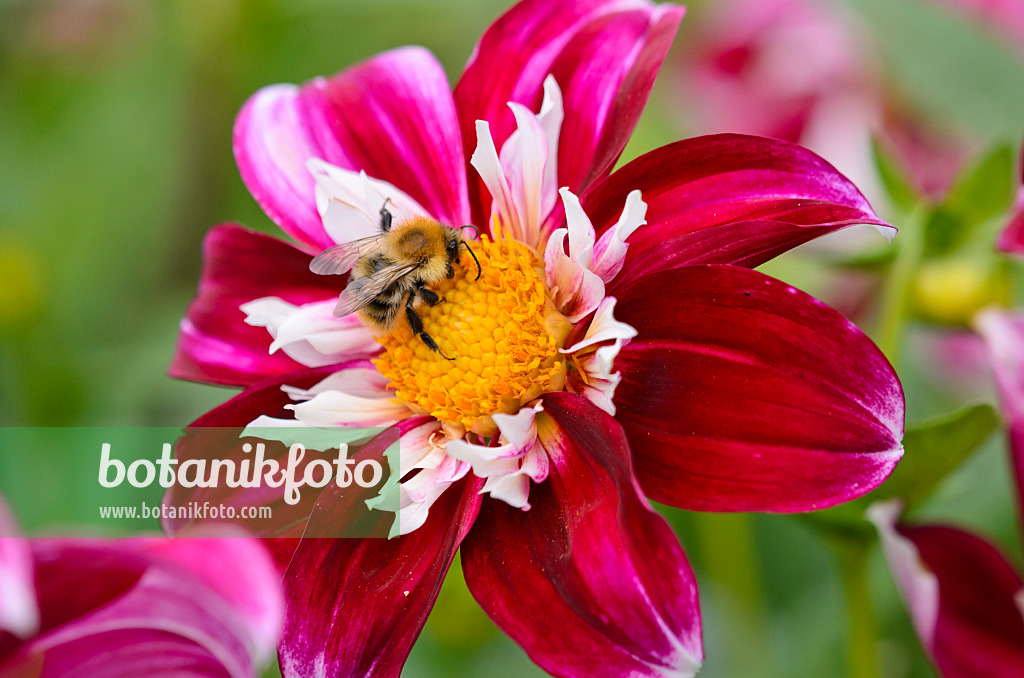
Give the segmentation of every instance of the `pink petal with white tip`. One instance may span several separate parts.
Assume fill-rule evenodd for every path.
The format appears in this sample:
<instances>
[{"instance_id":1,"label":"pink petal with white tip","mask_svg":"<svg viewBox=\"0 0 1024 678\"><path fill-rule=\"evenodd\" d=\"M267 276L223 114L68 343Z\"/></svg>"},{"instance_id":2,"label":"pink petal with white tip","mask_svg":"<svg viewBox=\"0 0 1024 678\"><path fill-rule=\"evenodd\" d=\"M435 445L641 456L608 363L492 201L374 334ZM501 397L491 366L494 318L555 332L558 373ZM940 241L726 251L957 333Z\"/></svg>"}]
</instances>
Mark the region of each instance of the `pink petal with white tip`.
<instances>
[{"instance_id":1,"label":"pink petal with white tip","mask_svg":"<svg viewBox=\"0 0 1024 678\"><path fill-rule=\"evenodd\" d=\"M548 476L548 465L544 450L537 442L536 416L544 409L538 401L534 406L521 408L516 415L497 414L492 417L499 429L501 445L495 446L477 445L461 440L452 440L447 449L449 456L470 464L475 476L488 479L481 491L516 508L528 509L530 481L541 482Z\"/></svg>"},{"instance_id":2,"label":"pink petal with white tip","mask_svg":"<svg viewBox=\"0 0 1024 678\"><path fill-rule=\"evenodd\" d=\"M607 283L611 281L622 269L628 248L626 240L637 228L646 223L647 204L642 200L640 190L632 190L627 196L623 211L617 223L603 234L594 247L593 252L593 261L589 268Z\"/></svg>"},{"instance_id":3,"label":"pink petal with white tip","mask_svg":"<svg viewBox=\"0 0 1024 678\"><path fill-rule=\"evenodd\" d=\"M602 279L585 267L575 262L570 255L565 255L565 241L569 231L565 229L557 229L549 238L545 252L545 273L547 285L554 305L574 324L596 309L605 295L605 285Z\"/></svg>"},{"instance_id":4,"label":"pink petal with white tip","mask_svg":"<svg viewBox=\"0 0 1024 678\"><path fill-rule=\"evenodd\" d=\"M614 417L616 410L613 399L617 387L621 380L621 373L612 371L615 359L622 346L622 341L617 341L613 344L601 347L592 352L586 352L574 361L580 371L569 372L566 382L566 390L582 395L606 412Z\"/></svg>"},{"instance_id":5,"label":"pink petal with white tip","mask_svg":"<svg viewBox=\"0 0 1024 678\"><path fill-rule=\"evenodd\" d=\"M582 340L567 348L559 349L563 353L570 354L580 352L585 348L609 341L627 342L637 335L637 330L625 323L618 321L614 318L614 310L617 300L613 297L605 297L598 306Z\"/></svg>"}]
</instances>

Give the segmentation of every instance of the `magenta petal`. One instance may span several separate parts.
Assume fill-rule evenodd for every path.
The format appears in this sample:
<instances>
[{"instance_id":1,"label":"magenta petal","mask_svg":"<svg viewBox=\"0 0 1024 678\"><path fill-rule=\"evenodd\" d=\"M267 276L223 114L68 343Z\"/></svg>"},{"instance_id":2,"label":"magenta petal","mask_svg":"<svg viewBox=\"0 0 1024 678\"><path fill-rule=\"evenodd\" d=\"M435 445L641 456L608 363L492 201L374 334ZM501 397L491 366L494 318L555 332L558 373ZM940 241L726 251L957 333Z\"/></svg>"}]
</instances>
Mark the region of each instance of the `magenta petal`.
<instances>
[{"instance_id":1,"label":"magenta petal","mask_svg":"<svg viewBox=\"0 0 1024 678\"><path fill-rule=\"evenodd\" d=\"M414 198L435 218L453 225L466 224L470 218L463 147L451 91L443 68L428 50L418 47L406 47L385 52L328 79L315 81L306 87L320 92L334 115L333 129L349 160L344 167L366 171L369 176L388 181Z\"/></svg>"},{"instance_id":2,"label":"magenta petal","mask_svg":"<svg viewBox=\"0 0 1024 678\"><path fill-rule=\"evenodd\" d=\"M681 141L658 149L631 162L594 187L583 197L583 205L599 236L616 223L628 193L637 188L648 205L647 224L631 235L625 266L611 287L620 288L649 272L696 264L735 264L753 267L809 240L852 224L882 224L856 187L823 159L801 147L787 142L733 134L722 134Z\"/></svg>"},{"instance_id":3,"label":"magenta petal","mask_svg":"<svg viewBox=\"0 0 1024 678\"><path fill-rule=\"evenodd\" d=\"M179 340L169 371L172 377L230 385L248 385L267 377L304 367L280 351L271 356L269 349L272 338L265 328L247 325L239 305L266 296L276 296L290 303L299 304L326 299L338 294L348 279L343 276L318 276L309 271L310 256L283 241L233 225L220 225L211 230L204 239L203 250L204 264L198 292L181 323Z\"/></svg>"},{"instance_id":4,"label":"magenta petal","mask_svg":"<svg viewBox=\"0 0 1024 678\"><path fill-rule=\"evenodd\" d=\"M1017 211L1000 235L997 242L997 250L1004 252L1024 256L1024 205L1019 205Z\"/></svg>"},{"instance_id":5,"label":"magenta petal","mask_svg":"<svg viewBox=\"0 0 1024 678\"><path fill-rule=\"evenodd\" d=\"M551 473L547 480L531 487L529 511L522 511L495 500L483 505L477 524L462 546L463 569L471 592L497 625L521 645L536 663L556 676L692 676L703 658L696 581L671 527L647 504L632 474L628 442L614 419L580 396L551 392L543 397L544 414L556 422L540 426L540 437L551 460Z\"/></svg>"},{"instance_id":6,"label":"magenta petal","mask_svg":"<svg viewBox=\"0 0 1024 678\"><path fill-rule=\"evenodd\" d=\"M547 74L554 74L565 96L565 117L561 133L558 186L569 185L574 191L610 168L632 131L648 96L655 76L682 15L681 7L654 4L643 0L584 0L580 2L550 2L546 0L528 0L518 3L494 22L481 38L454 92L464 139L476 139L475 120L487 120L497 149L515 129L515 120L506 103L517 102L538 111L542 98L542 84ZM470 190L484 195L476 220L482 220L488 209L486 194L475 181Z\"/></svg>"},{"instance_id":7,"label":"magenta petal","mask_svg":"<svg viewBox=\"0 0 1024 678\"><path fill-rule=\"evenodd\" d=\"M656 273L620 291L615 319L633 326L639 335L620 351L614 366L623 376L615 395L617 417L631 441L638 479L647 494L658 501L691 510L792 512L822 508L860 496L882 483L902 456L904 399L900 382L885 357L863 333L834 310L794 288L754 271L734 266L697 266Z\"/></svg>"},{"instance_id":8,"label":"magenta petal","mask_svg":"<svg viewBox=\"0 0 1024 678\"><path fill-rule=\"evenodd\" d=\"M481 481L469 477L447 489L435 503L425 524L414 532L394 539L304 539L295 553L285 578L289 612L279 655L284 678L303 678L316 675L368 678L398 677L404 663L431 609L454 556L479 511Z\"/></svg>"},{"instance_id":9,"label":"magenta petal","mask_svg":"<svg viewBox=\"0 0 1024 678\"><path fill-rule=\"evenodd\" d=\"M243 180L261 207L290 235L319 251L334 244L323 228L315 202L314 181L305 163L315 157L346 169L366 171L369 176L390 182L413 197L435 217L452 224L466 223L469 214L462 144L447 78L433 55L423 48L411 47L388 51L329 78L320 78L302 86L278 85L261 90L248 101L236 122L234 140L235 154Z\"/></svg>"},{"instance_id":10,"label":"magenta petal","mask_svg":"<svg viewBox=\"0 0 1024 678\"><path fill-rule=\"evenodd\" d=\"M595 181L609 173L628 141L644 108L655 80L685 12L683 7L667 4L638 6L595 19L580 30L566 46L552 67L552 73L562 90L565 118L559 139L558 186L566 186L575 193L579 193Z\"/></svg>"},{"instance_id":11,"label":"magenta petal","mask_svg":"<svg viewBox=\"0 0 1024 678\"><path fill-rule=\"evenodd\" d=\"M39 612L36 601L32 561L29 543L21 534L5 502L0 497L0 662L18 643L15 638L27 638L38 630L39 623Z\"/></svg>"},{"instance_id":12,"label":"magenta petal","mask_svg":"<svg viewBox=\"0 0 1024 678\"><path fill-rule=\"evenodd\" d=\"M334 244L324 229L315 201L313 178L306 166L307 159L320 158L335 164L343 164L347 158L334 138L332 127L334 120L321 100L304 94L298 86L283 84L262 88L246 102L235 121L233 136L234 155L243 181L256 201L273 221L288 234L314 251L320 251Z\"/></svg>"},{"instance_id":13,"label":"magenta petal","mask_svg":"<svg viewBox=\"0 0 1024 678\"><path fill-rule=\"evenodd\" d=\"M366 366L364 360L351 363L299 370L260 381L201 417L186 428L186 434L176 445L175 454L178 461L193 458L236 458L245 456L238 443L241 430L262 415L291 420L293 413L284 407L294 402L282 389L283 384L303 389L310 388L332 374L350 365ZM286 504L282 489L268 486L233 488L223 485L207 488L199 487L187 488L177 485L168 490L162 502L170 506L187 506L193 501L236 507L251 506L271 506L274 522L255 521L249 526L254 530L262 528L271 531L257 536L298 538L302 534L303 520L308 517L316 498L314 493L305 493L303 502L293 505ZM286 565L298 542L294 539L287 538L276 541L275 557L282 566ZM194 523L184 517L161 521L164 532L175 535ZM266 458L277 458L282 464L287 453L287 446L268 442ZM287 524L291 528L282 534L278 528Z\"/></svg>"},{"instance_id":14,"label":"magenta petal","mask_svg":"<svg viewBox=\"0 0 1024 678\"><path fill-rule=\"evenodd\" d=\"M971 534L946 526L892 526L891 519L883 518L879 526L887 562L907 605L922 643L944 678L1009 678L1024 675L1024 617L1021 609L1024 587L1021 578L1004 557L989 543Z\"/></svg>"}]
</instances>

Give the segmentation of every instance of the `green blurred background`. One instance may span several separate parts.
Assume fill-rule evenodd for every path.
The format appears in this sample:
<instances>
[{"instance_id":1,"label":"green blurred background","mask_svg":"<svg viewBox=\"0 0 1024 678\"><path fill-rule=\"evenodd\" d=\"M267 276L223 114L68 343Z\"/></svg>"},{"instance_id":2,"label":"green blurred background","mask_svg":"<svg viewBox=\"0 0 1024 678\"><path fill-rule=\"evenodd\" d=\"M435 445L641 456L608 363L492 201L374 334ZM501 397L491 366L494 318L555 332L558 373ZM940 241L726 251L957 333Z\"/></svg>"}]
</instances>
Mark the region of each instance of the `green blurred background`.
<instances>
[{"instance_id":1,"label":"green blurred background","mask_svg":"<svg viewBox=\"0 0 1024 678\"><path fill-rule=\"evenodd\" d=\"M305 81L400 44L423 44L437 54L454 82L481 31L511 2L500 0L414 2L410 0L68 0L30 2L0 0L0 426L182 426L231 395L229 390L171 380L165 376L178 324L199 278L201 239L210 225L232 220L273 234L276 230L248 195L236 171L230 150L234 114L251 93L268 83ZM707 659L702 678L846 677L847 616L837 569L825 542L797 517L695 515L666 509L695 565L701 585ZM906 105L941 124L968 130L982 145L999 141L1018 144L1024 123L1024 60L1008 44L919 0L849 0L848 6L874 36L889 89ZM410 677L543 675L478 609L454 572L403 674ZM996 436L928 502L921 515L964 523L996 539L1019 565L1021 553L1001 440ZM878 614L882 675L897 678L932 676L879 556L870 560L870 595ZM627 158L686 135L684 110L691 93L675 91L666 71L626 153ZM935 395L909 363L898 366L906 384L912 421L954 408L956 398ZM770 266L770 273L825 295L817 264L797 252ZM32 461L47 472L91 471L55 451ZM702 3L692 3L674 54L680 52ZM61 502L60 497L41 491L37 502ZM0 475L0 489L25 480Z\"/></svg>"}]
</instances>

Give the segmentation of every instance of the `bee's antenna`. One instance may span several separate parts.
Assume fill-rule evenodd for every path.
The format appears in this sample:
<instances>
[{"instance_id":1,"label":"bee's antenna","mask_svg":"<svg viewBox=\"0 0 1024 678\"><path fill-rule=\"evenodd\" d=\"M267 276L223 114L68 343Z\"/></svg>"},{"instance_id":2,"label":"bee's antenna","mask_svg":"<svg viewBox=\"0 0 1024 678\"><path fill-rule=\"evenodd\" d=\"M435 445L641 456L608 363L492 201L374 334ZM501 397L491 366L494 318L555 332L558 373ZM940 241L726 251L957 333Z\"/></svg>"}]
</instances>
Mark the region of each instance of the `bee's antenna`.
<instances>
[{"instance_id":1,"label":"bee's antenna","mask_svg":"<svg viewBox=\"0 0 1024 678\"><path fill-rule=\"evenodd\" d=\"M474 240L479 234L479 230L476 226L472 225L466 225L459 227L460 231L467 229L472 229L474 232Z\"/></svg>"},{"instance_id":2,"label":"bee's antenna","mask_svg":"<svg viewBox=\"0 0 1024 678\"><path fill-rule=\"evenodd\" d=\"M479 280L482 273L482 270L479 261L467 242L463 240L460 244L464 245L471 255L476 263L478 270L477 276L475 280Z\"/></svg>"}]
</instances>

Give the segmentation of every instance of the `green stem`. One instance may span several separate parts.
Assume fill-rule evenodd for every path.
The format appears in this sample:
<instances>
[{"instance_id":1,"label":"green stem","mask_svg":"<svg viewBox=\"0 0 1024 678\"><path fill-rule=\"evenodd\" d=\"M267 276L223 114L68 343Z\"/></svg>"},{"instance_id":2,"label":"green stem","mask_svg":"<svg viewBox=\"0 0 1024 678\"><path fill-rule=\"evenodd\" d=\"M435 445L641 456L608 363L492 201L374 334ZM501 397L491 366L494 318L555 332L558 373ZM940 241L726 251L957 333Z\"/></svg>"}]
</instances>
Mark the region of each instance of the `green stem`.
<instances>
[{"instance_id":1,"label":"green stem","mask_svg":"<svg viewBox=\"0 0 1024 678\"><path fill-rule=\"evenodd\" d=\"M867 581L867 569L870 550L870 542L861 540L853 540L839 544L835 550L837 558L847 606L849 623L848 636L848 658L850 678L879 678L879 667L876 638L876 624Z\"/></svg>"},{"instance_id":2,"label":"green stem","mask_svg":"<svg viewBox=\"0 0 1024 678\"><path fill-rule=\"evenodd\" d=\"M731 637L742 643L745 651L732 653L728 659L728 671L730 675L751 676L763 671L765 658L770 650L770 644L765 632L766 627L762 583L751 515L744 513L724 514L698 513L693 515L696 522L700 562L713 580L721 595L720 599L725 608Z\"/></svg>"},{"instance_id":3,"label":"green stem","mask_svg":"<svg viewBox=\"0 0 1024 678\"><path fill-rule=\"evenodd\" d=\"M884 288L877 337L877 343L892 363L896 365L903 339L904 327L907 316L911 289L923 255L923 240L924 222L928 212L928 205L921 203L903 222L897 237L898 249Z\"/></svg>"}]
</instances>

